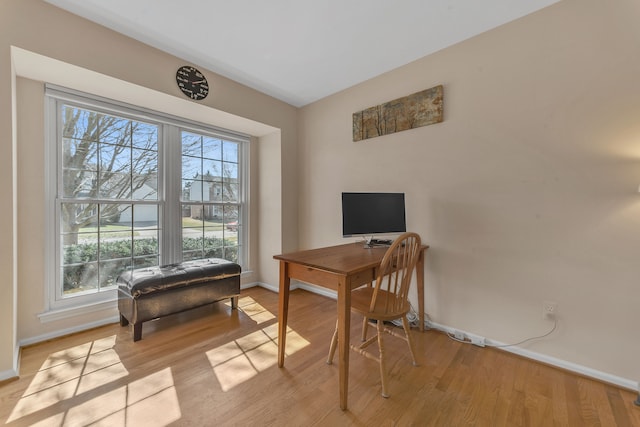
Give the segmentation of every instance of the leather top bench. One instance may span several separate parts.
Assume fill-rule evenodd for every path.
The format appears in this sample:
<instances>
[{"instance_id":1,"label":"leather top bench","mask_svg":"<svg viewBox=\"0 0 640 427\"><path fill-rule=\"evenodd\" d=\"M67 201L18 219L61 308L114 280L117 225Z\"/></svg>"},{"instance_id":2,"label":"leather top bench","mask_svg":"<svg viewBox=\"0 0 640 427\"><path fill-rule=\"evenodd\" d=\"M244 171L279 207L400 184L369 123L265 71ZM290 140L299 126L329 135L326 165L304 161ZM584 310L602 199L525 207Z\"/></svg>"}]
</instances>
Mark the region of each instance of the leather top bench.
<instances>
[{"instance_id":1,"label":"leather top bench","mask_svg":"<svg viewBox=\"0 0 640 427\"><path fill-rule=\"evenodd\" d=\"M232 309L237 309L237 300L240 293L240 279L241 267L237 264L223 259L212 258L190 261L174 264L137 269L123 272L117 279L118 291L118 307L120 314L120 325L125 326L132 322L134 329L134 342L142 338L142 323L154 319L205 305L227 298L231 298Z\"/></svg>"}]
</instances>

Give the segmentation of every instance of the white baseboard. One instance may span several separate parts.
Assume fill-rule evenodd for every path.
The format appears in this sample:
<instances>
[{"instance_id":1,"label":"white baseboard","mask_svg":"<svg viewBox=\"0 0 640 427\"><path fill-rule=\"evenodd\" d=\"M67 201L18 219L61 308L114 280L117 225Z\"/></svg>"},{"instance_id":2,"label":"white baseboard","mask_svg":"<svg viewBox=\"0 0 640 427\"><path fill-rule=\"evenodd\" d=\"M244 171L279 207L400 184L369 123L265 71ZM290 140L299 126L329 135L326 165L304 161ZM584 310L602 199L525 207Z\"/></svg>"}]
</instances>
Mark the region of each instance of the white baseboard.
<instances>
[{"instance_id":1,"label":"white baseboard","mask_svg":"<svg viewBox=\"0 0 640 427\"><path fill-rule=\"evenodd\" d=\"M17 371L12 369L8 370L2 371L0 373L0 381L8 380L11 379L16 378L19 376Z\"/></svg>"},{"instance_id":2,"label":"white baseboard","mask_svg":"<svg viewBox=\"0 0 640 427\"><path fill-rule=\"evenodd\" d=\"M13 363L14 369L4 370L6 371L0 371L0 381L3 381L11 379L16 379L19 377L20 365L20 346L18 345L14 347Z\"/></svg>"},{"instance_id":3,"label":"white baseboard","mask_svg":"<svg viewBox=\"0 0 640 427\"><path fill-rule=\"evenodd\" d=\"M252 288L253 287L260 286L262 285L258 282L253 282L251 283L241 284L241 290L246 289Z\"/></svg>"},{"instance_id":4,"label":"white baseboard","mask_svg":"<svg viewBox=\"0 0 640 427\"><path fill-rule=\"evenodd\" d=\"M290 290L301 289L317 294L328 297L333 299L337 299L337 292L321 287L309 284L295 280L291 280ZM273 292L278 293L280 288L263 282L255 282L241 289L245 289L250 287L257 286L264 288Z\"/></svg>"},{"instance_id":5,"label":"white baseboard","mask_svg":"<svg viewBox=\"0 0 640 427\"><path fill-rule=\"evenodd\" d=\"M297 282L297 287L304 290L327 297L337 300L337 292L329 289L309 284L301 282Z\"/></svg>"},{"instance_id":6,"label":"white baseboard","mask_svg":"<svg viewBox=\"0 0 640 427\"><path fill-rule=\"evenodd\" d=\"M59 330L33 337L26 338L19 341L18 345L21 347L37 343L59 337L101 326L108 324L119 322L119 316L111 316L96 321Z\"/></svg>"}]
</instances>

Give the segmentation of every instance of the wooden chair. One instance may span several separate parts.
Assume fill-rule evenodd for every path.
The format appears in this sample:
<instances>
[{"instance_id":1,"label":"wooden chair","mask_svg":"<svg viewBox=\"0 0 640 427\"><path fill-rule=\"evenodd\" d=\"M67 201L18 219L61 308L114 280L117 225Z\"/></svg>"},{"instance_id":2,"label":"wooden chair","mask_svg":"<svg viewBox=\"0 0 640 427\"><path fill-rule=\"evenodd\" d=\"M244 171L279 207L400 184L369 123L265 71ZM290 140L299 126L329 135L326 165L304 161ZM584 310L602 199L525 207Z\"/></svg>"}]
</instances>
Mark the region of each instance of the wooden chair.
<instances>
[{"instance_id":1,"label":"wooden chair","mask_svg":"<svg viewBox=\"0 0 640 427\"><path fill-rule=\"evenodd\" d=\"M362 343L357 346L352 344L351 349L369 358L379 362L383 397L389 398L385 365L385 349L382 336L386 332L407 341L413 361L413 366L417 365L407 314L410 310L408 294L412 276L420 253L421 239L416 233L404 233L396 239L388 249L381 262L374 286L367 286L356 289L351 293L351 310L364 316L363 324ZM393 329L385 326L383 322L401 319L404 330L404 335L398 333ZM327 364L332 364L338 338L337 326L331 342ZM370 320L376 320L377 334L369 339L366 338L368 324ZM365 349L377 340L379 349L379 357L369 352Z\"/></svg>"}]
</instances>

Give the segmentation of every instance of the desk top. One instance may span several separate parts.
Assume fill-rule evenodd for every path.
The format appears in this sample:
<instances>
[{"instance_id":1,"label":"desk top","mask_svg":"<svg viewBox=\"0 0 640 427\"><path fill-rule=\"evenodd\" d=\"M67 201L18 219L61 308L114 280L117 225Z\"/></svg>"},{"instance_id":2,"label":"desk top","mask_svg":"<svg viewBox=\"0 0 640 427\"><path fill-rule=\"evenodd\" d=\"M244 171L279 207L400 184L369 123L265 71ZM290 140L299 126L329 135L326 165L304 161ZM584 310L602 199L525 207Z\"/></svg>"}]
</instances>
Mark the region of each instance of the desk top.
<instances>
[{"instance_id":1,"label":"desk top","mask_svg":"<svg viewBox=\"0 0 640 427\"><path fill-rule=\"evenodd\" d=\"M278 255L273 256L275 259L320 269L340 274L350 275L362 271L377 267L380 263L388 248L383 246L379 247L365 247L362 241L341 245L301 251ZM426 250L429 247L423 244L422 251Z\"/></svg>"}]
</instances>

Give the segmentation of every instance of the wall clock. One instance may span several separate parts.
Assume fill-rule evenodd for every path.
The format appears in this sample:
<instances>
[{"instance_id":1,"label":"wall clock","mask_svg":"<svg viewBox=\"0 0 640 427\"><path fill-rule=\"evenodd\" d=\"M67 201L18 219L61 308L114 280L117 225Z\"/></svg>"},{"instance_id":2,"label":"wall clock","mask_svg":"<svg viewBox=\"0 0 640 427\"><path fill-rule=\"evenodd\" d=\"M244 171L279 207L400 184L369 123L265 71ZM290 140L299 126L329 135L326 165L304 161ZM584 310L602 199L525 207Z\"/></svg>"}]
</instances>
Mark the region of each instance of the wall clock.
<instances>
[{"instance_id":1,"label":"wall clock","mask_svg":"<svg viewBox=\"0 0 640 427\"><path fill-rule=\"evenodd\" d=\"M208 95L209 89L208 83L204 75L199 70L192 66L181 66L176 73L176 81L180 89L185 95L194 100L199 100L203 99Z\"/></svg>"}]
</instances>

